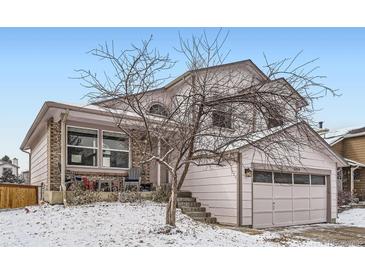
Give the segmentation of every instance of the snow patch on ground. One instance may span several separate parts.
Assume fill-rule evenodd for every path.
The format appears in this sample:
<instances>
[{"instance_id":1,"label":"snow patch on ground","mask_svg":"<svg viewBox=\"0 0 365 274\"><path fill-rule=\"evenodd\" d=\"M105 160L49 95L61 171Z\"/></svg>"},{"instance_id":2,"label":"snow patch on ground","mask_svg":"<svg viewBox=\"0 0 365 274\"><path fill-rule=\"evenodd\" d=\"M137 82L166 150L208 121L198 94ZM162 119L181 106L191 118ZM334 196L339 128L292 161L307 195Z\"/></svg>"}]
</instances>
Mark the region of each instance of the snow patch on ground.
<instances>
[{"instance_id":1,"label":"snow patch on ground","mask_svg":"<svg viewBox=\"0 0 365 274\"><path fill-rule=\"evenodd\" d=\"M339 214L338 221L339 224L342 224L352 226L361 227L365 227L365 208L353 208L355 209L350 209L343 212Z\"/></svg>"},{"instance_id":2,"label":"snow patch on ground","mask_svg":"<svg viewBox=\"0 0 365 274\"><path fill-rule=\"evenodd\" d=\"M249 235L240 231L199 223L184 215L178 209L177 216L177 228L164 227L165 205L149 202L132 204L112 203L98 203L89 205L70 207L44 205L18 210L0 211L0 246L114 246L247 246L282 246L282 242L275 240L280 238L279 234L272 232L265 232L259 235ZM289 240L285 246L320 246L318 242Z\"/></svg>"}]
</instances>

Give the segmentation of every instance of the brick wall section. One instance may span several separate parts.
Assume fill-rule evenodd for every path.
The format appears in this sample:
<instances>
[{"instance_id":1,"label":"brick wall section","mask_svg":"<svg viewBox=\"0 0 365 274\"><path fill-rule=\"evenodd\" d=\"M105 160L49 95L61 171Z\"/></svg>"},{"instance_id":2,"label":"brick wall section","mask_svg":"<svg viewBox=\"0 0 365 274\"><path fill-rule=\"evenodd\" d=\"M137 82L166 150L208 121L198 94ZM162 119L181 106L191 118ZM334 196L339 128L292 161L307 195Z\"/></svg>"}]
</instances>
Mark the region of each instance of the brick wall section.
<instances>
[{"instance_id":1,"label":"brick wall section","mask_svg":"<svg viewBox=\"0 0 365 274\"><path fill-rule=\"evenodd\" d=\"M48 122L47 128L48 148L48 178L47 183L45 186L45 190L55 191L59 191L61 186L61 176L60 172L61 156L61 122L56 122L51 118ZM118 174L108 174L104 172L90 174L86 174L79 172L74 172L73 175L83 176L87 176L91 181L100 180L111 180L116 182L121 181L123 176L127 176L125 172ZM138 148L134 142L132 142L132 167L139 167L139 162L141 159L141 154L138 150ZM142 183L149 182L150 178L150 164L143 165L141 174L142 178ZM66 174L71 176L71 173L67 170Z\"/></svg>"},{"instance_id":2,"label":"brick wall section","mask_svg":"<svg viewBox=\"0 0 365 274\"><path fill-rule=\"evenodd\" d=\"M142 168L141 174L142 180L141 178L142 183L145 183L150 181L150 165L149 163L145 164L142 166L139 165L139 161L140 162L142 157L141 154L143 154L139 151L138 147L134 141L132 141L132 167L138 167Z\"/></svg>"},{"instance_id":3,"label":"brick wall section","mask_svg":"<svg viewBox=\"0 0 365 274\"><path fill-rule=\"evenodd\" d=\"M48 177L47 184L45 187L46 190L56 191L60 191L61 181L60 167L61 161L61 122L54 122L52 117L48 122L47 128L48 148Z\"/></svg>"}]
</instances>

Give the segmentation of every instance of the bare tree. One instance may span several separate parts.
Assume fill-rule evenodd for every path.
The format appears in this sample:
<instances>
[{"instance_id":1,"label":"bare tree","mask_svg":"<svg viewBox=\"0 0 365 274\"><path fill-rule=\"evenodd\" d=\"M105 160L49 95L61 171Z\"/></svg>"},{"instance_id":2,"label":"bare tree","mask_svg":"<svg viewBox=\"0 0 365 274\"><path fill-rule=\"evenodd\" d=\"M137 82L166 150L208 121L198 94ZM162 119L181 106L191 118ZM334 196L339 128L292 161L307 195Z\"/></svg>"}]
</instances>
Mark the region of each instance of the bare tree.
<instances>
[{"instance_id":1,"label":"bare tree","mask_svg":"<svg viewBox=\"0 0 365 274\"><path fill-rule=\"evenodd\" d=\"M235 160L235 151L248 145L253 146L275 165L288 165L295 160L300 160L300 151L303 146L317 147L308 128L314 109L313 101L328 93L335 94L334 90L321 83L322 76L315 75L316 71L315 60L297 65L300 54L291 59L284 59L278 62L269 62L265 56L267 74L263 73L250 61L240 62L224 65L229 52L222 50L228 36L219 32L211 41L206 34L186 40L180 37L179 51L185 59L188 72L164 87L159 88L167 78L165 76L175 63L168 56L162 55L156 50L151 50L151 39L142 42L142 46L134 46L130 49L116 53L113 44L101 46L89 52L112 66L102 77L88 70L79 70L83 85L93 90L87 94L91 101L104 108L113 115L116 126L130 138L139 155L138 162L141 166L155 161L168 170L171 187L171 193L166 212L166 224L175 226L177 195L183 184L191 165L221 165ZM157 101L161 107L150 108Z\"/></svg>"}]
</instances>

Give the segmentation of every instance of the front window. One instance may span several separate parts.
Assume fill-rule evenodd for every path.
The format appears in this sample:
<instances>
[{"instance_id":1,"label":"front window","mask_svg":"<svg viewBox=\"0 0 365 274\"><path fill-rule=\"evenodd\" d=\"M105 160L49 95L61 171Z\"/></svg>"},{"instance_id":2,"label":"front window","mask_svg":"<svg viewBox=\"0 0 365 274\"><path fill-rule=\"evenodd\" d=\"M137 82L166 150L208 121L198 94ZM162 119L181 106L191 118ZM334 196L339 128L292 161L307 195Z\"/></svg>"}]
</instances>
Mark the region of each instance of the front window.
<instances>
[{"instance_id":1,"label":"front window","mask_svg":"<svg viewBox=\"0 0 365 274\"><path fill-rule=\"evenodd\" d=\"M129 138L120 133L104 131L103 134L103 167L122 168L129 168Z\"/></svg>"},{"instance_id":2,"label":"front window","mask_svg":"<svg viewBox=\"0 0 365 274\"><path fill-rule=\"evenodd\" d=\"M226 112L218 110L215 111L214 110L212 114L213 126L224 128L228 128L231 129L232 127L232 116L230 112Z\"/></svg>"},{"instance_id":3,"label":"front window","mask_svg":"<svg viewBox=\"0 0 365 274\"><path fill-rule=\"evenodd\" d=\"M97 166L98 144L98 131L93 129L88 129L72 127L68 127L67 134L67 161L68 165L87 166Z\"/></svg>"}]
</instances>

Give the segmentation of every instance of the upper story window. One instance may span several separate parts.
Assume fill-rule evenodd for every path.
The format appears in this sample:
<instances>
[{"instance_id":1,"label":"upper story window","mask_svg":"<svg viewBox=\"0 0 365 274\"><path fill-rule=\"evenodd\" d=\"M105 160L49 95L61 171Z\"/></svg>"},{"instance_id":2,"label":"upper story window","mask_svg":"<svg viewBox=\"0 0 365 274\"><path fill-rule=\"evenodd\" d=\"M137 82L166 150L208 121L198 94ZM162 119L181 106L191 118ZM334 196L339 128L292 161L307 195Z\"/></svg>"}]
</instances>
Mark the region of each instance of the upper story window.
<instances>
[{"instance_id":1,"label":"upper story window","mask_svg":"<svg viewBox=\"0 0 365 274\"><path fill-rule=\"evenodd\" d=\"M67 132L67 161L68 165L89 166L97 166L98 144L98 130L92 129L80 128L72 127L68 127Z\"/></svg>"},{"instance_id":2,"label":"upper story window","mask_svg":"<svg viewBox=\"0 0 365 274\"><path fill-rule=\"evenodd\" d=\"M163 116L168 116L168 114L167 110L163 105L159 104L153 104L149 109L149 113L152 114Z\"/></svg>"},{"instance_id":3,"label":"upper story window","mask_svg":"<svg viewBox=\"0 0 365 274\"><path fill-rule=\"evenodd\" d=\"M269 129L281 126L283 126L284 122L283 121L283 117L279 114L277 110L272 110L266 109L263 113L264 117L266 121L267 127Z\"/></svg>"},{"instance_id":4,"label":"upper story window","mask_svg":"<svg viewBox=\"0 0 365 274\"><path fill-rule=\"evenodd\" d=\"M103 131L103 167L122 168L129 168L129 138L118 132L113 132Z\"/></svg>"},{"instance_id":5,"label":"upper story window","mask_svg":"<svg viewBox=\"0 0 365 274\"><path fill-rule=\"evenodd\" d=\"M279 117L269 117L267 120L267 125L268 129L274 128L276 127L283 126L283 120Z\"/></svg>"},{"instance_id":6,"label":"upper story window","mask_svg":"<svg viewBox=\"0 0 365 274\"><path fill-rule=\"evenodd\" d=\"M212 114L212 120L213 126L232 129L232 115L230 112L226 112L219 110L215 110Z\"/></svg>"}]
</instances>

